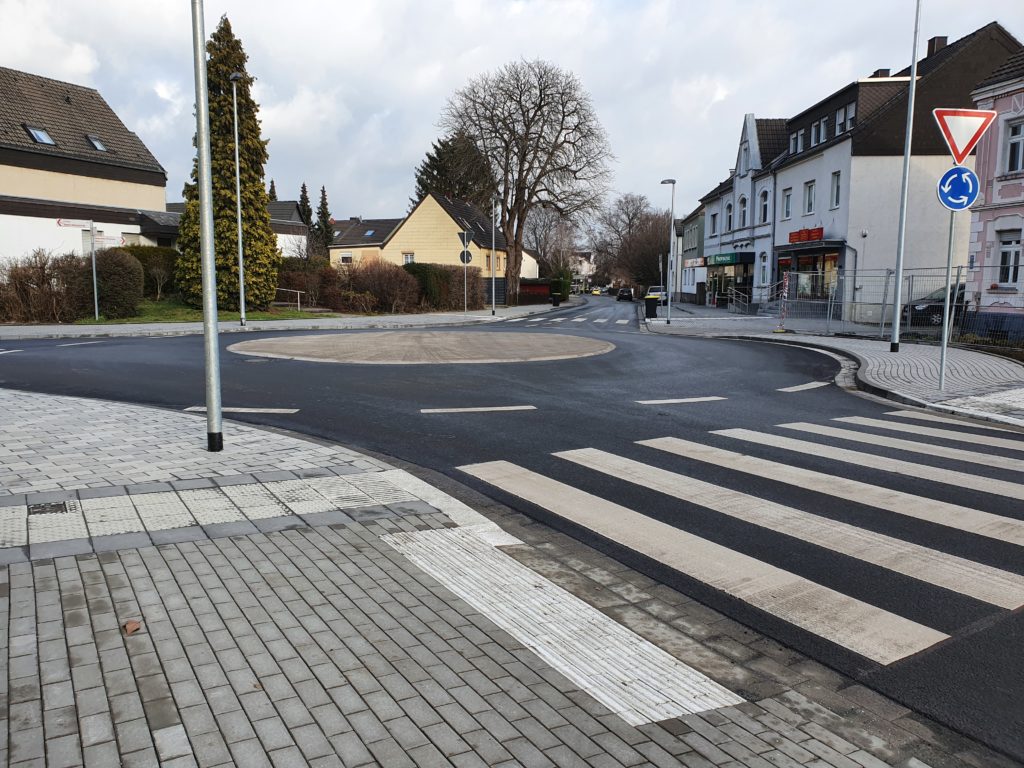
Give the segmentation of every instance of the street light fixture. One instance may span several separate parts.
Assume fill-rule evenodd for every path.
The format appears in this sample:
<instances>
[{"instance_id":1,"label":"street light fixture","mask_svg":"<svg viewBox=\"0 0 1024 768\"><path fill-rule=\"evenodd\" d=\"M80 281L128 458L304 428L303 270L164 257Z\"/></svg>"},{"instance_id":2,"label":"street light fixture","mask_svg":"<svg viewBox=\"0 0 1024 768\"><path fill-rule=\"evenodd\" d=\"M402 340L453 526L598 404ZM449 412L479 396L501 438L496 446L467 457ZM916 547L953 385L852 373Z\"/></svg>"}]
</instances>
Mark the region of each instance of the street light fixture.
<instances>
[{"instance_id":1,"label":"street light fixture","mask_svg":"<svg viewBox=\"0 0 1024 768\"><path fill-rule=\"evenodd\" d=\"M235 171L236 179L236 207L238 254L239 288L240 322L241 327L246 326L243 248L243 235L241 211L239 150L238 125L237 94L237 82L246 76L240 72L234 72L229 77L232 87L233 102L234 134Z\"/></svg>"},{"instance_id":2,"label":"street light fixture","mask_svg":"<svg viewBox=\"0 0 1024 768\"><path fill-rule=\"evenodd\" d=\"M666 325L671 324L672 284L675 275L677 271L674 267L675 265L675 242L674 219L674 192L676 180L671 178L663 180L659 183L671 185L671 199L669 229L670 236L669 247L668 277L667 292L667 312Z\"/></svg>"}]
</instances>

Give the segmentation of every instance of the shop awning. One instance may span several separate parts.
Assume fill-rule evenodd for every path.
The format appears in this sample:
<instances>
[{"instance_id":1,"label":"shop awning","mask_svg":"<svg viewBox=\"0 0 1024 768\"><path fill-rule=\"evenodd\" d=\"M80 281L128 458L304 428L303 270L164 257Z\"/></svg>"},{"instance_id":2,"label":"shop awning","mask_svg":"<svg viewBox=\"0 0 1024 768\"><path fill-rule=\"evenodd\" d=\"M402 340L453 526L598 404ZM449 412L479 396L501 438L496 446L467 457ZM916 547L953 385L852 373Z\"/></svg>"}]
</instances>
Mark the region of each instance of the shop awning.
<instances>
[{"instance_id":1,"label":"shop awning","mask_svg":"<svg viewBox=\"0 0 1024 768\"><path fill-rule=\"evenodd\" d=\"M776 246L774 250L776 254L807 252L836 251L845 249L846 245L846 240L820 240L804 242L794 243Z\"/></svg>"}]
</instances>

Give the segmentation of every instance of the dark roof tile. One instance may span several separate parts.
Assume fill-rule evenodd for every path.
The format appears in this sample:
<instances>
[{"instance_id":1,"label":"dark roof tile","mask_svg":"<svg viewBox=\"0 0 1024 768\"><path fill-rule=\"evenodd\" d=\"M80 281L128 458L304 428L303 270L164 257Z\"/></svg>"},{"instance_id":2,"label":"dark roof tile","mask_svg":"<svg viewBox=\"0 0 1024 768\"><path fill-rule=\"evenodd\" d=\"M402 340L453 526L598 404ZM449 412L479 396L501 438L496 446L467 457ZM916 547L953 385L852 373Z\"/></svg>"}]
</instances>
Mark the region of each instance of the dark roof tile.
<instances>
[{"instance_id":1,"label":"dark roof tile","mask_svg":"<svg viewBox=\"0 0 1024 768\"><path fill-rule=\"evenodd\" d=\"M400 218L396 219L361 219L357 218L334 222L336 234L331 243L332 247L351 247L383 244L394 231L404 220Z\"/></svg>"},{"instance_id":2,"label":"dark roof tile","mask_svg":"<svg viewBox=\"0 0 1024 768\"><path fill-rule=\"evenodd\" d=\"M768 165L771 161L788 148L787 120L783 118L762 119L756 119L757 137L762 167Z\"/></svg>"},{"instance_id":3,"label":"dark roof tile","mask_svg":"<svg viewBox=\"0 0 1024 768\"><path fill-rule=\"evenodd\" d=\"M491 249L492 228L491 218L477 207L465 201L456 200L434 192L430 193L446 212L464 231L472 232L472 240L479 248ZM493 233L495 250L507 250L507 246L504 236L499 228L495 228Z\"/></svg>"},{"instance_id":4,"label":"dark roof tile","mask_svg":"<svg viewBox=\"0 0 1024 768\"><path fill-rule=\"evenodd\" d=\"M1008 59L989 76L975 87L979 89L1019 79L1024 79L1024 49Z\"/></svg>"}]
</instances>

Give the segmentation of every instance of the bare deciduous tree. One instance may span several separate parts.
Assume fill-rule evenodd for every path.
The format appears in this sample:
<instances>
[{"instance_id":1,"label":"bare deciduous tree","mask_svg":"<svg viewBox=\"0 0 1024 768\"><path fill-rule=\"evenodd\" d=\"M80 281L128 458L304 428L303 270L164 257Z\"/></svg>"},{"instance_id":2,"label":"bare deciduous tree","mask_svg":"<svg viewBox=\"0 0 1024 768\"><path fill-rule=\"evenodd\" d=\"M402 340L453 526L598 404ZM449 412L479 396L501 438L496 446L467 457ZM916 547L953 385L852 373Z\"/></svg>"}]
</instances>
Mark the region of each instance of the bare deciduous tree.
<instances>
[{"instance_id":1,"label":"bare deciduous tree","mask_svg":"<svg viewBox=\"0 0 1024 768\"><path fill-rule=\"evenodd\" d=\"M613 277L645 285L656 283L659 279L659 259L664 263L668 250L668 212L653 209L648 199L642 195L628 193L619 196L590 218L591 247L595 255L595 270Z\"/></svg>"},{"instance_id":2,"label":"bare deciduous tree","mask_svg":"<svg viewBox=\"0 0 1024 768\"><path fill-rule=\"evenodd\" d=\"M533 209L544 203L565 217L596 208L607 188L611 155L605 132L577 76L545 61L523 61L510 62L498 70L473 79L449 99L439 125L451 134L460 131L471 138L490 163L499 191L501 228L509 247L506 271L506 291L512 303L517 299L527 218Z\"/></svg>"},{"instance_id":3,"label":"bare deciduous tree","mask_svg":"<svg viewBox=\"0 0 1024 768\"><path fill-rule=\"evenodd\" d=\"M577 227L572 220L563 216L556 209L546 206L540 206L532 210L527 220L524 241L525 247L537 255L541 276L547 277L557 275L567 271L572 272L576 264L576 254L579 249L577 243Z\"/></svg>"}]
</instances>

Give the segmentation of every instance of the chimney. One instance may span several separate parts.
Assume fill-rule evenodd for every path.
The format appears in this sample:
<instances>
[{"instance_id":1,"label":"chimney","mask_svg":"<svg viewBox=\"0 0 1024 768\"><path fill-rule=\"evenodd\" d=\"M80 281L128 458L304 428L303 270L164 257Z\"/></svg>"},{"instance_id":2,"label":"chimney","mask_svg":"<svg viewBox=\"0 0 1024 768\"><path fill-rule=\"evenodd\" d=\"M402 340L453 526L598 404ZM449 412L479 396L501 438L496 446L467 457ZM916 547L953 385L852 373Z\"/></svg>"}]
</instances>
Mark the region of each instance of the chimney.
<instances>
[{"instance_id":1,"label":"chimney","mask_svg":"<svg viewBox=\"0 0 1024 768\"><path fill-rule=\"evenodd\" d=\"M928 40L927 51L927 56L930 57L947 45L947 36L936 36Z\"/></svg>"},{"instance_id":2,"label":"chimney","mask_svg":"<svg viewBox=\"0 0 1024 768\"><path fill-rule=\"evenodd\" d=\"M871 76L871 78L886 78L890 77L890 69L885 68L883 69L877 69Z\"/></svg>"}]
</instances>

